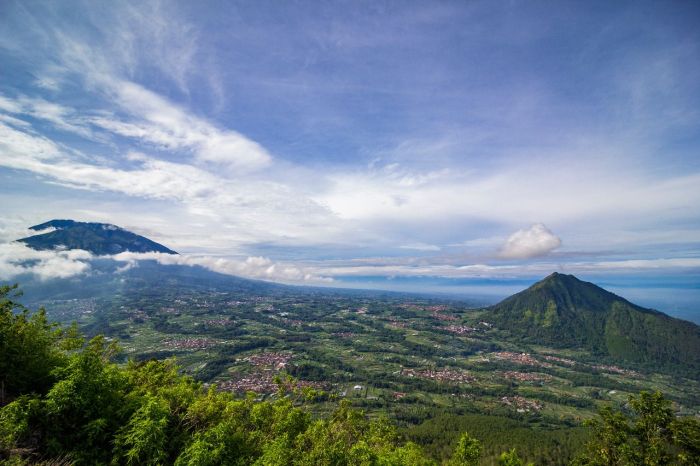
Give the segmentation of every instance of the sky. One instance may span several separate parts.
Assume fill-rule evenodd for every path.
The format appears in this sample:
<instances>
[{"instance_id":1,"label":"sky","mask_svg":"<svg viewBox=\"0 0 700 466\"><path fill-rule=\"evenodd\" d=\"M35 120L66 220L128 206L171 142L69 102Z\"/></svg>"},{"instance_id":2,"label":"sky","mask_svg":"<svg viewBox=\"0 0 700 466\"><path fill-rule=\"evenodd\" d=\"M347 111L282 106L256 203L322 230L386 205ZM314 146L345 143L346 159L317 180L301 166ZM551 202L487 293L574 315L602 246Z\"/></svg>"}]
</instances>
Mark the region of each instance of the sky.
<instances>
[{"instance_id":1,"label":"sky","mask_svg":"<svg viewBox=\"0 0 700 466\"><path fill-rule=\"evenodd\" d=\"M112 223L148 237L182 253L178 258L154 258L202 266L226 273L290 283L503 297L554 271L576 274L645 304L700 322L700 207L700 6L697 2L377 1L195 1L0 1L0 6L0 279L9 280L31 263L40 278L91 273L84 254L59 252L41 255L11 241L26 235L28 226L59 218ZM115 257L133 267L143 257Z\"/></svg>"}]
</instances>

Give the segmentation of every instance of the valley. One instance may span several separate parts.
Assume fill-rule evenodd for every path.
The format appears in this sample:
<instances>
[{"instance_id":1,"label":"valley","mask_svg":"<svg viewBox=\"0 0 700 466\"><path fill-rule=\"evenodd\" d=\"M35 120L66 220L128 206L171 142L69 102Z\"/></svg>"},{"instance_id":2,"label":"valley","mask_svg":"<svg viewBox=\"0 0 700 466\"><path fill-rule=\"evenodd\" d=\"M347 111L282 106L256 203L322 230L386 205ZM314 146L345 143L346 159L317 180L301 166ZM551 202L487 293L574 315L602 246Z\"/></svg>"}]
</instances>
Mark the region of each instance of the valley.
<instances>
[{"instance_id":1,"label":"valley","mask_svg":"<svg viewBox=\"0 0 700 466\"><path fill-rule=\"evenodd\" d=\"M329 413L341 398L373 416L387 416L401 427L403 435L420 443L437 458L447 455L461 430L481 430L485 446L494 444L493 462L506 437L526 459L564 465L585 440L582 422L593 417L602 406L624 407L629 395L645 390L659 390L672 401L677 415L692 416L700 414L700 384L692 371L651 370L645 365L591 352L585 347L544 345L496 324L490 309L476 309L461 301L441 301L409 295L352 292L289 287L258 288L253 281L244 291L218 286L186 286L174 275L157 286L126 276L114 296L48 301L49 316L65 321L77 320L88 334L103 334L120 342L122 361L175 358L184 371L199 380L240 396L252 391L260 399L275 398L280 378L291 376L297 386L320 389L326 394L315 401L313 410L320 415ZM525 432L538 432L538 442Z\"/></svg>"}]
</instances>

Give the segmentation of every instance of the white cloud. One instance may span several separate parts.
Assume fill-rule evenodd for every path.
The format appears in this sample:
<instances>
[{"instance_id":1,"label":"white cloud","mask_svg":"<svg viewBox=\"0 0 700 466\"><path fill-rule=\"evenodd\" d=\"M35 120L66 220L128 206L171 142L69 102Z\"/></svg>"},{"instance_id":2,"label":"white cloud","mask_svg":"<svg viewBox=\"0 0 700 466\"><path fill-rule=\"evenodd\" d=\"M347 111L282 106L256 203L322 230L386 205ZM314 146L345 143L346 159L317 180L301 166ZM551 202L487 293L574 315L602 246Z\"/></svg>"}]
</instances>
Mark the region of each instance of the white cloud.
<instances>
[{"instance_id":1,"label":"white cloud","mask_svg":"<svg viewBox=\"0 0 700 466\"><path fill-rule=\"evenodd\" d=\"M404 245L398 247L401 249L405 249L421 251L440 251L441 249L439 246L425 243L411 243Z\"/></svg>"},{"instance_id":2,"label":"white cloud","mask_svg":"<svg viewBox=\"0 0 700 466\"><path fill-rule=\"evenodd\" d=\"M82 98L79 110L40 98L21 95L11 98L0 95L0 110L16 115L26 115L49 122L55 127L92 140L100 133L121 136L149 146L169 151L177 151L218 172L226 170L234 174L261 169L270 165L273 157L262 145L238 132L191 111L182 102L193 102L188 98L176 103L176 98L167 98L136 82L137 69L157 67L163 78L172 80L181 90L181 95L188 96L188 79L192 73L209 77L216 71L194 62L198 48L198 32L193 26L179 17L173 4L166 8L159 2L122 2L118 4L86 10L80 27L68 28L51 16L57 12L51 8L45 16L33 18L28 10L22 12L34 27L25 28L16 34L0 33L0 48L21 50L28 61L38 61L43 65L34 84L42 89L59 91L58 81L69 81L81 87L84 95L91 97L93 108L86 107ZM41 43L41 47L27 48L26 43ZM56 99L63 96L54 92Z\"/></svg>"},{"instance_id":3,"label":"white cloud","mask_svg":"<svg viewBox=\"0 0 700 466\"><path fill-rule=\"evenodd\" d=\"M84 117L79 116L74 109L38 98L21 95L17 98L13 99L0 95L0 110L17 115L26 115L36 119L47 121L55 127L59 129L77 134L88 139L94 139L95 137L92 131L87 125ZM15 122L21 122L22 120L15 120ZM25 126L29 123L23 122Z\"/></svg>"},{"instance_id":4,"label":"white cloud","mask_svg":"<svg viewBox=\"0 0 700 466\"><path fill-rule=\"evenodd\" d=\"M90 270L89 260L93 257L89 252L81 250L39 251L32 249L21 243L11 242L13 243L0 243L0 279L9 280L19 275L26 274L32 274L43 280L54 278L66 278L85 273Z\"/></svg>"},{"instance_id":5,"label":"white cloud","mask_svg":"<svg viewBox=\"0 0 700 466\"><path fill-rule=\"evenodd\" d=\"M195 161L212 164L229 169L234 173L260 169L269 165L273 158L264 147L235 131L220 128L201 118L188 114L185 110L137 84L114 78L102 76L101 82L115 104L130 116L126 122L114 115L94 112L80 115L75 109L37 98L22 95L15 98L9 98L0 94L0 110L14 115L24 115L49 122L56 128L76 134L91 140L102 138L95 133L96 129L143 142L157 149L184 151L194 157ZM29 123L5 114L0 114L3 120L15 126L28 127Z\"/></svg>"},{"instance_id":6,"label":"white cloud","mask_svg":"<svg viewBox=\"0 0 700 466\"><path fill-rule=\"evenodd\" d=\"M97 257L101 259L112 259L125 265L117 267L117 273L123 273L136 266L140 260L154 260L164 265L200 266L215 272L234 276L287 283L320 284L332 282L331 278L316 274L304 268L291 264L275 262L265 257L249 257L242 259L197 255L177 255L157 253L138 253L126 252L111 256L95 256L85 250L35 250L19 242L0 243L0 280L10 280L20 275L31 274L43 280L55 278L66 278L87 273L91 270L90 261Z\"/></svg>"},{"instance_id":7,"label":"white cloud","mask_svg":"<svg viewBox=\"0 0 700 466\"><path fill-rule=\"evenodd\" d=\"M129 170L80 161L47 138L0 123L0 166L31 171L68 187L100 191L113 191L136 197L174 201L183 205L189 215L210 221L236 225L232 232L239 242L276 241L308 241L333 237L332 232L340 226L328 220L329 212L286 184L264 179L233 178L221 176L189 164L168 162L132 152L129 158L136 165Z\"/></svg>"},{"instance_id":8,"label":"white cloud","mask_svg":"<svg viewBox=\"0 0 700 466\"><path fill-rule=\"evenodd\" d=\"M103 77L102 82L115 103L119 105L122 111L127 113L133 118L129 121L124 121L112 116L91 118L91 123L103 129L122 136L140 140L162 149L191 151L198 161L214 163L236 170L255 170L265 167L273 161L268 151L259 144L235 131L222 129L203 119L192 115L171 102L135 83L110 77Z\"/></svg>"},{"instance_id":9,"label":"white cloud","mask_svg":"<svg viewBox=\"0 0 700 466\"><path fill-rule=\"evenodd\" d=\"M608 166L604 163L582 167L569 160L569 165L557 163L554 158L533 165L526 160L492 170L475 173L446 173L419 186L403 186L392 176L363 173L341 173L329 175L332 183L326 191L319 193L314 197L342 218L363 221L432 221L445 218L466 217L507 224L538 218L546 222L561 222L578 221L588 218L619 218L619 213L624 211L627 220L666 217L687 218L697 213L700 202L700 173L691 172L663 178L655 178L627 167ZM580 158L589 160L583 153Z\"/></svg>"},{"instance_id":10,"label":"white cloud","mask_svg":"<svg viewBox=\"0 0 700 466\"><path fill-rule=\"evenodd\" d=\"M510 236L500 250L499 257L507 259L526 259L544 256L562 245L560 238L553 234L543 223L533 224L529 229L522 229L517 231Z\"/></svg>"},{"instance_id":11,"label":"white cloud","mask_svg":"<svg viewBox=\"0 0 700 466\"><path fill-rule=\"evenodd\" d=\"M674 273L700 270L700 258L665 258L661 259L606 261L575 261L563 264L554 262L540 262L512 265L495 265L483 264L453 265L434 264L418 265L356 265L357 260L339 264L316 264L305 268L315 274L337 278L346 277L431 277L455 279L484 278L499 279L525 277L544 277L554 271L573 274L627 274L652 270L658 273Z\"/></svg>"},{"instance_id":12,"label":"white cloud","mask_svg":"<svg viewBox=\"0 0 700 466\"><path fill-rule=\"evenodd\" d=\"M15 162L22 162L24 158L39 162L46 160L58 158L61 154L59 147L50 140L44 137L15 129L0 122L0 164L12 168L23 168L22 166L14 167Z\"/></svg>"},{"instance_id":13,"label":"white cloud","mask_svg":"<svg viewBox=\"0 0 700 466\"><path fill-rule=\"evenodd\" d=\"M290 283L303 283L308 284L333 282L331 278L315 274L296 265L274 262L270 259L265 257L248 257L243 260L211 256L183 255L176 255L157 253L139 253L125 252L112 256L113 260L135 264L141 260L154 260L163 265L175 265L200 266L215 272L230 275L256 279Z\"/></svg>"},{"instance_id":14,"label":"white cloud","mask_svg":"<svg viewBox=\"0 0 700 466\"><path fill-rule=\"evenodd\" d=\"M386 265L388 258L364 259L341 261L322 261L303 263L278 262L262 256L252 256L239 258L191 254L176 255L157 253L139 253L125 252L111 256L100 256L100 260L110 258L121 264L117 269L117 273L123 273L134 267L142 260L153 260L164 265L200 266L209 270L228 275L293 284L317 285L340 284L337 280L346 277L433 277L453 279L484 278L510 278L539 276L543 277L554 271L577 274L627 274L652 270L657 273L697 272L700 268L700 258L671 257L656 259L605 261L574 261L563 264L555 262L536 262L524 264L493 265L482 263L458 265L427 261L417 265L408 261ZM34 250L21 243L0 243L0 280L10 280L18 275L32 274L43 280L54 278L66 278L91 272L90 261L96 257L83 250L41 251ZM18 236L24 232L9 226L6 231L15 231Z\"/></svg>"},{"instance_id":15,"label":"white cloud","mask_svg":"<svg viewBox=\"0 0 700 466\"><path fill-rule=\"evenodd\" d=\"M56 91L60 90L60 85L58 80L54 78L48 77L42 77L44 78L39 78L34 81L35 85L40 88L52 91Z\"/></svg>"}]
</instances>

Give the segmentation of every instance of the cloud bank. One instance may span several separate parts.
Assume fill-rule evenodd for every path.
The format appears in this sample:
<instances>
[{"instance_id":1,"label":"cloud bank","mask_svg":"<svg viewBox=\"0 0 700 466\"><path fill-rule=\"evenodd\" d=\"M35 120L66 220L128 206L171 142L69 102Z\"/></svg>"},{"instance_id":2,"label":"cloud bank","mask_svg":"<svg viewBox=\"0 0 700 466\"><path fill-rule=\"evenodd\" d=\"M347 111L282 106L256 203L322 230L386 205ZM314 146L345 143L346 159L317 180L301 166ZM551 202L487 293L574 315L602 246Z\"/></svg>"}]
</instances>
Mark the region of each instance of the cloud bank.
<instances>
[{"instance_id":1,"label":"cloud bank","mask_svg":"<svg viewBox=\"0 0 700 466\"><path fill-rule=\"evenodd\" d=\"M290 283L304 283L311 284L332 282L331 278L314 274L302 268L293 265L275 262L265 257L248 257L243 260L234 260L229 258L189 255L177 255L158 253L139 253L125 252L110 257L117 261L133 265L137 265L140 260L154 260L163 265L175 265L200 266L219 273L241 277Z\"/></svg>"},{"instance_id":2,"label":"cloud bank","mask_svg":"<svg viewBox=\"0 0 700 466\"><path fill-rule=\"evenodd\" d=\"M18 275L31 274L42 280L57 278L67 278L85 273L90 270L89 260L94 257L89 252L81 250L47 251L39 251L32 249L21 243L0 243L0 280L10 280Z\"/></svg>"},{"instance_id":3,"label":"cloud bank","mask_svg":"<svg viewBox=\"0 0 700 466\"><path fill-rule=\"evenodd\" d=\"M24 243L13 242L9 243L0 243L0 280L8 281L18 276L28 274L33 275L42 280L73 277L91 272L90 260L95 259L110 259L122 264L117 271L124 272L138 265L139 261L152 260L164 265L200 266L209 270L223 274L248 278L288 283L321 284L332 282L331 278L319 275L294 265L277 262L265 257L248 257L244 259L189 255L177 255L158 253L140 253L126 252L109 256L96 256L85 250L48 250L38 251L28 247Z\"/></svg>"},{"instance_id":4,"label":"cloud bank","mask_svg":"<svg viewBox=\"0 0 700 466\"><path fill-rule=\"evenodd\" d=\"M309 262L302 265L276 261L260 256L241 258L220 257L203 255L176 255L157 253L138 253L126 252L110 256L95 256L86 251L78 250L66 250L36 251L21 243L0 243L0 280L9 281L18 276L30 274L42 280L71 277L91 273L90 261L94 259L112 259L118 264L117 273L122 273L139 266L139 261L155 261L163 265L199 266L212 271L232 276L301 285L324 285L345 286L344 280L356 277L364 278L371 277L422 277L448 279L479 279L540 278L554 271L577 274L624 275L653 272L658 273L690 274L700 272L700 259L675 257L639 260L571 261L565 264L545 261L525 264L511 264L495 265L483 263L460 265L425 262L421 264L401 263L386 265L386 257L373 260L354 260L338 262Z\"/></svg>"}]
</instances>

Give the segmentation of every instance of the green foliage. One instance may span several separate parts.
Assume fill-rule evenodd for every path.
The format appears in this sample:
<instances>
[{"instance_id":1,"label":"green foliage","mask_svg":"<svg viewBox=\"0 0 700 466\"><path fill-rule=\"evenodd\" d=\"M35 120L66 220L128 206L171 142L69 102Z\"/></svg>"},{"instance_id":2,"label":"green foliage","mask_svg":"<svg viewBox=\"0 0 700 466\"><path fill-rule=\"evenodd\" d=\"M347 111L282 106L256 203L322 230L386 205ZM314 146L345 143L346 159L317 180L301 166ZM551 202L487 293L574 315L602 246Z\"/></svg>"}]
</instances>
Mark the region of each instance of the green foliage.
<instances>
[{"instance_id":1,"label":"green foliage","mask_svg":"<svg viewBox=\"0 0 700 466\"><path fill-rule=\"evenodd\" d=\"M529 463L526 465L523 461L517 454L515 448L507 452L504 452L500 455L498 463L501 466L533 466L533 463Z\"/></svg>"},{"instance_id":2,"label":"green foliage","mask_svg":"<svg viewBox=\"0 0 700 466\"><path fill-rule=\"evenodd\" d=\"M660 369L693 377L700 375L700 327L690 322L672 318L659 312L637 306L620 297L593 284L579 280L574 276L554 273L529 288L506 299L489 309L489 316L498 328L507 330L514 336L526 341L560 347L575 347L584 348L597 355L624 361L636 367Z\"/></svg>"},{"instance_id":3,"label":"green foliage","mask_svg":"<svg viewBox=\"0 0 700 466\"><path fill-rule=\"evenodd\" d=\"M115 439L115 448L116 456L123 458L126 465L156 465L165 463L167 452L168 428L170 410L167 401L162 398L150 395L145 395L143 404L131 417L126 425L120 429Z\"/></svg>"},{"instance_id":4,"label":"green foliage","mask_svg":"<svg viewBox=\"0 0 700 466\"><path fill-rule=\"evenodd\" d=\"M251 397L241 400L211 387L207 389L189 377L180 375L174 361L129 362L124 368L111 362L118 351L117 346L99 335L77 350L75 330L65 332L47 323L43 312L35 322L24 309L19 318L5 319L3 330L8 342L20 341L27 348L44 348L44 353L57 356L45 361L42 369L55 380L45 393L26 391L0 410L0 460L7 464L21 464L41 458L57 458L78 465L113 464L136 465L290 465L410 465L433 464L416 444L410 442L400 446L395 428L385 419L370 419L344 401L328 418L314 420L302 404L318 395L312 390L289 391L294 386L289 379L279 380L280 389L274 401L257 402ZM16 333L26 332L27 327L34 332L21 340ZM5 367L13 367L18 376L22 376L20 368L5 361ZM5 300L3 309L15 310L16 306ZM7 355L15 357L16 352L8 350ZM3 288L5 295L13 289Z\"/></svg>"},{"instance_id":5,"label":"green foliage","mask_svg":"<svg viewBox=\"0 0 700 466\"><path fill-rule=\"evenodd\" d=\"M73 327L66 332L49 322L43 309L33 314L14 299L22 295L17 290L17 285L12 286L2 285L0 289L0 407L18 394L30 392L45 393L55 380L52 371L66 363L67 358L63 350L74 348L76 338Z\"/></svg>"},{"instance_id":6,"label":"green foliage","mask_svg":"<svg viewBox=\"0 0 700 466\"><path fill-rule=\"evenodd\" d=\"M39 429L45 442L46 452L53 456L68 452L80 461L89 462L107 461L110 452L105 451L105 445L109 445L113 434L126 420L125 392L128 388L128 381L123 371L108 362L109 357L114 354L114 345L108 343L101 337L94 337L82 351L72 356L67 367L55 371L59 379L44 397L37 398L41 419L30 419L30 424Z\"/></svg>"},{"instance_id":7,"label":"green foliage","mask_svg":"<svg viewBox=\"0 0 700 466\"><path fill-rule=\"evenodd\" d=\"M481 445L479 441L469 436L468 433L464 433L461 437L450 461L450 466L474 466L478 465L482 450Z\"/></svg>"},{"instance_id":8,"label":"green foliage","mask_svg":"<svg viewBox=\"0 0 700 466\"><path fill-rule=\"evenodd\" d=\"M671 403L659 392L641 392L639 396L629 396L630 413L615 411L608 407L601 410L599 418L589 422L594 434L593 439L587 446L586 451L575 461L576 465L641 465L700 464L700 422L691 418L676 419L671 408Z\"/></svg>"},{"instance_id":9,"label":"green foliage","mask_svg":"<svg viewBox=\"0 0 700 466\"><path fill-rule=\"evenodd\" d=\"M449 413L443 413L435 416L429 420L405 430L406 436L411 440L423 446L426 452L432 456L447 461L453 453L465 431L469 431L469 436L478 440L481 448L480 464L497 464L499 457L505 448L515 448L524 460L533 461L537 464L558 465L566 465L585 444L588 438L588 430L583 427L545 427L526 422L500 416L477 414L456 415Z\"/></svg>"}]
</instances>

